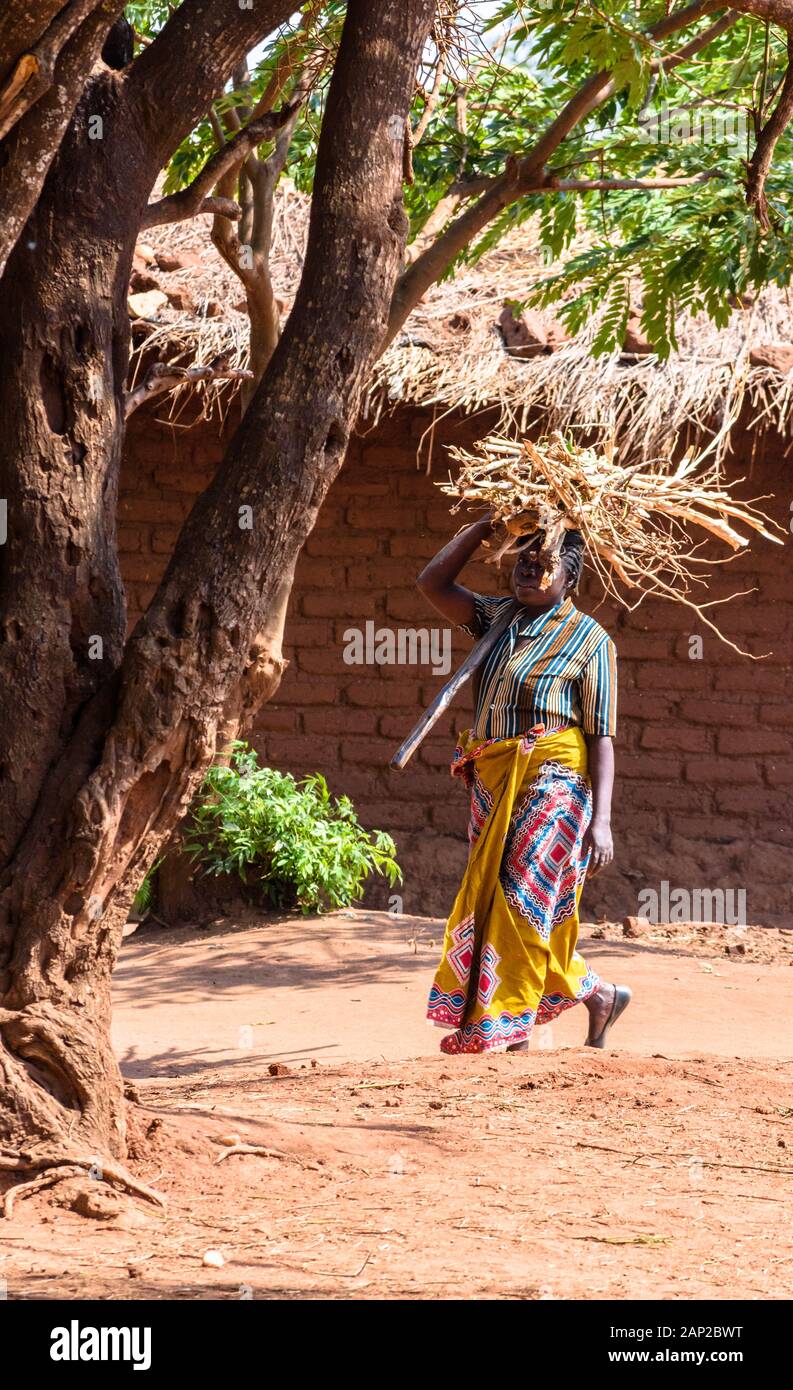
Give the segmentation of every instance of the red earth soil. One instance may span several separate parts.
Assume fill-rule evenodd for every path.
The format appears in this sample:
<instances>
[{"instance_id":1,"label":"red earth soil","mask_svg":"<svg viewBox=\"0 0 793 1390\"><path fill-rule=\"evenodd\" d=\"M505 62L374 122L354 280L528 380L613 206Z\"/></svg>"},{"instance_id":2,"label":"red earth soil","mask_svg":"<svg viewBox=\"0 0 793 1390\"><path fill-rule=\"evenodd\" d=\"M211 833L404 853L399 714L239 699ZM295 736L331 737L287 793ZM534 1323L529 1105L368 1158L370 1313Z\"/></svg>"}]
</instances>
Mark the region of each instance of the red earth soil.
<instances>
[{"instance_id":1,"label":"red earth soil","mask_svg":"<svg viewBox=\"0 0 793 1390\"><path fill-rule=\"evenodd\" d=\"M724 955L724 932L668 931L656 939L625 939L617 926L584 929L582 947L596 969L633 985L635 1001L612 1035L614 1051L583 1050L584 1010L571 1010L550 1030L539 1030L531 1053L447 1058L437 1052L439 1033L424 1026L422 1007L440 945L441 923L359 912L311 922L252 918L214 930L140 931L126 943L117 979L116 1039L130 1094L130 1169L166 1199L162 1210L95 1182L69 1181L18 1203L10 1220L0 1221L0 1275L8 1298L223 1299L272 1298L789 1298L793 1281L793 1238L787 1216L793 1192L793 1023L789 1017L791 937L748 928L742 953ZM228 1153L239 1142L265 1152Z\"/></svg>"}]
</instances>

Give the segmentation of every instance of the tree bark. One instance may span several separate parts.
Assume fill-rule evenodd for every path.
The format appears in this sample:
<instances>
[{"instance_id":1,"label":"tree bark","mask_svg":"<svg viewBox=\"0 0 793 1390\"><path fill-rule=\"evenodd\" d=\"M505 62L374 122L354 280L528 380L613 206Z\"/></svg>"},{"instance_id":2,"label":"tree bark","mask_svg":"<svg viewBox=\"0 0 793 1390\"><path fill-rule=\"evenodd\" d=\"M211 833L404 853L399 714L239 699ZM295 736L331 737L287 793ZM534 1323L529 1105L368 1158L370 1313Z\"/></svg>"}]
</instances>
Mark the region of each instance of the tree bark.
<instances>
[{"instance_id":1,"label":"tree bark","mask_svg":"<svg viewBox=\"0 0 793 1390\"><path fill-rule=\"evenodd\" d=\"M213 756L277 687L283 667L280 638L295 562L344 454L369 369L382 337L407 230L401 187L404 134L417 64L432 22L433 0L350 0L321 133L304 276L284 333L214 482L193 508L159 590L127 645L120 668L107 670L88 700L71 691L73 730L32 798L16 785L15 806L25 800L0 895L0 1070L7 1090L0 1102L0 1145L21 1148L35 1140L74 1151L76 1142L119 1156L124 1148L120 1079L108 1040L110 977L130 899L140 876L186 808ZM42 472L29 483L46 496L85 467L73 454L82 437L72 425L70 393L39 391L31 405L32 427L49 433ZM115 559L110 548L96 574L104 586L101 598L89 592L83 624L95 621L91 603L111 605L118 626ZM101 470L106 483L116 464L119 374L113 380L113 438L102 426L100 452L112 454L114 467ZM114 497L93 498L93 521L108 537ZM43 562L26 600L37 605L33 627L45 617ZM112 300L119 314L128 263L117 258ZM103 351L112 346L113 312L105 307ZM34 539L50 540L33 505ZM24 474L12 510L25 504ZM68 545L69 515L56 544ZM63 644L63 613L54 642ZM36 345L42 362L50 344ZM73 330L67 322L69 360ZM44 672L38 689L48 695Z\"/></svg>"},{"instance_id":2,"label":"tree bark","mask_svg":"<svg viewBox=\"0 0 793 1390\"><path fill-rule=\"evenodd\" d=\"M62 9L49 28L53 47L47 48L47 30L39 34L28 14L27 21L33 30L25 37L13 21L19 18L15 5L4 18L7 28L0 35L0 66L5 65L5 80L0 89L7 91L20 64L38 45L40 49L38 71L23 85L17 100L5 105L0 99L0 128L6 138L0 137L0 275L38 199L50 167L109 30L123 8L123 0L97 0L94 5L47 6L42 18L55 8ZM70 10L83 15L75 28L69 22ZM31 87L38 93L33 101Z\"/></svg>"}]
</instances>

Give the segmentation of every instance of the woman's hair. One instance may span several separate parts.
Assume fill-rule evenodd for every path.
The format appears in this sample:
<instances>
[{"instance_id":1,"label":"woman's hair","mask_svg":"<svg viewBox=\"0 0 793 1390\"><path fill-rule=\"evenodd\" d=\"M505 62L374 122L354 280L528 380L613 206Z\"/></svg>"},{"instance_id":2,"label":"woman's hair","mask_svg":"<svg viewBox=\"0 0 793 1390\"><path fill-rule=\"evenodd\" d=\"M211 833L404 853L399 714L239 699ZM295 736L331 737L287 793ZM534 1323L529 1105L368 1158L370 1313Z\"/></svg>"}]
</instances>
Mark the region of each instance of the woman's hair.
<instances>
[{"instance_id":1,"label":"woman's hair","mask_svg":"<svg viewBox=\"0 0 793 1390\"><path fill-rule=\"evenodd\" d=\"M566 530L561 549L561 557L569 582L569 587L573 592L577 592L582 571L585 551L585 544L582 534L576 530Z\"/></svg>"}]
</instances>

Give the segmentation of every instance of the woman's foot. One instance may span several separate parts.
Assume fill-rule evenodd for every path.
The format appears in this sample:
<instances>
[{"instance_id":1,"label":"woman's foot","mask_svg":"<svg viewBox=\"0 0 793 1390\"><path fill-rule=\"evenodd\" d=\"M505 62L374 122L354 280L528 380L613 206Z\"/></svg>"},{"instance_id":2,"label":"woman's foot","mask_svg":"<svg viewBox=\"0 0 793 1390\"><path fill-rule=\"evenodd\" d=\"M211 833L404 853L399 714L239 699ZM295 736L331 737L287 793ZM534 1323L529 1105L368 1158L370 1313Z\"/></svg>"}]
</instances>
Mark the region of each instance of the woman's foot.
<instances>
[{"instance_id":1,"label":"woman's foot","mask_svg":"<svg viewBox=\"0 0 793 1390\"><path fill-rule=\"evenodd\" d=\"M529 1040L522 1040L524 1041L513 1043L506 1048L507 1052L529 1052Z\"/></svg>"},{"instance_id":2,"label":"woman's foot","mask_svg":"<svg viewBox=\"0 0 793 1390\"><path fill-rule=\"evenodd\" d=\"M590 1023L585 1045L600 1048L605 1047L606 1039L609 1031L631 1001L631 989L604 982L596 993L592 995L585 1002L589 1015Z\"/></svg>"}]
</instances>

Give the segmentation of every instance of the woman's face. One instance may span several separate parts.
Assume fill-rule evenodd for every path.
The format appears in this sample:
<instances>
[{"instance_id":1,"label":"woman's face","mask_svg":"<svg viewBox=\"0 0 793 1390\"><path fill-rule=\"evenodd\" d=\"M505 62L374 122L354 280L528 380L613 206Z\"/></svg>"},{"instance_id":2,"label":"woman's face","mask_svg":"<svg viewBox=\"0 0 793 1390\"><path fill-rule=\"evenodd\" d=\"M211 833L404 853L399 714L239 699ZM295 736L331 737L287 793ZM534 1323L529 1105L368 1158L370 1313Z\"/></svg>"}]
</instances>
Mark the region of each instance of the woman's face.
<instances>
[{"instance_id":1,"label":"woman's face","mask_svg":"<svg viewBox=\"0 0 793 1390\"><path fill-rule=\"evenodd\" d=\"M520 604L527 607L540 609L555 606L565 596L569 583L565 565L561 562L550 584L545 588L540 588L540 581L544 574L543 567L539 564L538 556L543 539L542 534L529 538L521 549L511 574L510 587L513 594Z\"/></svg>"}]
</instances>

